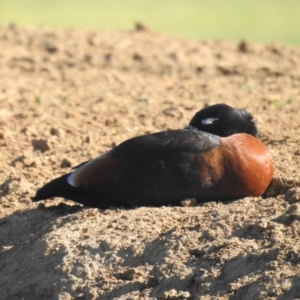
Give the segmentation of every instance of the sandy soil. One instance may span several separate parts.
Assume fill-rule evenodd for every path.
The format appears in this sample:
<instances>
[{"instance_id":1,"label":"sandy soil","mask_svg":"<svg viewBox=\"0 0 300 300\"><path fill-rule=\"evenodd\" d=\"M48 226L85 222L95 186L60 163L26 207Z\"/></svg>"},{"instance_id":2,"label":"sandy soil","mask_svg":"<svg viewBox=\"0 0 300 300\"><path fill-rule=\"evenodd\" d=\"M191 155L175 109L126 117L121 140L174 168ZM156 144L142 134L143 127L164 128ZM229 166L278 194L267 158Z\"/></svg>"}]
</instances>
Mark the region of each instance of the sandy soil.
<instances>
[{"instance_id":1,"label":"sandy soil","mask_svg":"<svg viewBox=\"0 0 300 300\"><path fill-rule=\"evenodd\" d=\"M41 29L28 29L13 25L0 28L0 147L1 151L0 184L0 299L206 299L300 299L300 187L300 148L299 144L300 114L300 48L273 43L263 45L248 42L236 43L224 41L202 42L173 38L155 33L141 26L130 32L82 31L76 30L60 31ZM99 210L81 207L70 201L59 199L32 204L30 200L36 189L52 178L70 171L71 167L98 155L128 138L150 132L180 128L187 125L193 114L206 105L220 102L251 110L259 125L260 137L267 145L275 160L277 180L265 198L249 198L223 203L217 201L194 207L173 207Z\"/></svg>"}]
</instances>

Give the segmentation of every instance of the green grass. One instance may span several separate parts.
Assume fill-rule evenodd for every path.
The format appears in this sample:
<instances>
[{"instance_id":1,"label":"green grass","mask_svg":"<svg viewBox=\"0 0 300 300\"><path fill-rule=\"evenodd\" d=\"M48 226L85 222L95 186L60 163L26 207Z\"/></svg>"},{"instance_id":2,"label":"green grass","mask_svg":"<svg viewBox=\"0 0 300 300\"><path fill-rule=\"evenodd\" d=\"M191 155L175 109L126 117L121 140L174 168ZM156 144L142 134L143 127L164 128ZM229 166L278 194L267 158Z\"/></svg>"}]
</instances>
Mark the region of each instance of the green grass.
<instances>
[{"instance_id":1,"label":"green grass","mask_svg":"<svg viewBox=\"0 0 300 300\"><path fill-rule=\"evenodd\" d=\"M132 29L135 21L143 21L155 30L173 35L181 36L196 39L217 39L222 38L235 40L246 39L263 42L276 40L291 44L300 44L300 0L294 0L0 0L0 24L4 25L11 22L23 25L63 28L86 28L93 29L104 28L112 30L121 29Z\"/></svg>"}]
</instances>

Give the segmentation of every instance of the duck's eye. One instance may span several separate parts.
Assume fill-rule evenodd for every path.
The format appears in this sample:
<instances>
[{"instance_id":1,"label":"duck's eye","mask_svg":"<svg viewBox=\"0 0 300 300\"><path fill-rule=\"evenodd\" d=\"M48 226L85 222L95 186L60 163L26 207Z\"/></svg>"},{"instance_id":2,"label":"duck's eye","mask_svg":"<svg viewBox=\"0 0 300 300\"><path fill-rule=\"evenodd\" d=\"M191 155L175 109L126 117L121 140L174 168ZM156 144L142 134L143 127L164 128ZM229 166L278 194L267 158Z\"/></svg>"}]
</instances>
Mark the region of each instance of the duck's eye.
<instances>
[{"instance_id":1,"label":"duck's eye","mask_svg":"<svg viewBox=\"0 0 300 300\"><path fill-rule=\"evenodd\" d=\"M218 118L205 118L207 119L203 119L202 122L203 125L208 125L213 124L214 121L218 120Z\"/></svg>"}]
</instances>

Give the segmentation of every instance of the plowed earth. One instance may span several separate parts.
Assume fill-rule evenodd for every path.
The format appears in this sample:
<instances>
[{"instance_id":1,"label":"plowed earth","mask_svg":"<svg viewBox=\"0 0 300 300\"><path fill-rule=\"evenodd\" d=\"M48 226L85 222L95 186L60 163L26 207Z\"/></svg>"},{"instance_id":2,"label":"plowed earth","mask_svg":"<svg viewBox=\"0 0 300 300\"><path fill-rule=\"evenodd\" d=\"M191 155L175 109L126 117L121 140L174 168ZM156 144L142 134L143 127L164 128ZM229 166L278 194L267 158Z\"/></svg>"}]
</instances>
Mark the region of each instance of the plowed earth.
<instances>
[{"instance_id":1,"label":"plowed earth","mask_svg":"<svg viewBox=\"0 0 300 300\"><path fill-rule=\"evenodd\" d=\"M191 41L158 34L140 25L136 30L126 32L32 29L10 26L0 28L0 198L0 299L206 299L300 299L300 193L298 188L300 179L300 149L299 142L300 120L300 48L275 43L255 44L247 41L239 43L224 41ZM248 108L254 115L260 128L260 137L270 150L276 166L276 179L265 197L252 197L224 203L216 201L197 206L99 210L91 208L84 208L68 200L56 199L32 204L30 198L38 187L55 177L70 171L71 167L103 153L128 138L147 133L185 127L195 112L207 105L221 102L240 108Z\"/></svg>"}]
</instances>

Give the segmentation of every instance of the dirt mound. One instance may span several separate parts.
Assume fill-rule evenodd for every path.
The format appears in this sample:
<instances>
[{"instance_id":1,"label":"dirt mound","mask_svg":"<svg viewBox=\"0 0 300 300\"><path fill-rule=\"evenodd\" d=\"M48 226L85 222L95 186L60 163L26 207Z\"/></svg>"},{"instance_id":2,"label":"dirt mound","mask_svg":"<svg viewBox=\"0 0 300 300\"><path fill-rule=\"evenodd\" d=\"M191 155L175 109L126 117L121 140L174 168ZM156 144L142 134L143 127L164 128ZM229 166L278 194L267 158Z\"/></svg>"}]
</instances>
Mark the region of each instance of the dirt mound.
<instances>
[{"instance_id":1,"label":"dirt mound","mask_svg":"<svg viewBox=\"0 0 300 300\"><path fill-rule=\"evenodd\" d=\"M192 41L160 35L146 28L126 32L32 29L11 26L0 28L0 144L1 152L0 185L0 242L1 246L0 275L0 299L263 299L294 299L300 297L300 193L298 188L300 179L299 117L300 105L300 49L275 43L263 45L246 42L237 43L222 41ZM259 125L260 137L267 145L274 158L277 178L266 198L249 198L227 203L213 202L194 207L172 207L103 210L83 208L61 198L33 205L30 200L36 189L52 178L69 171L74 166L104 152L125 139L145 133L185 127L195 112L205 105L220 102L251 110Z\"/></svg>"}]
</instances>

